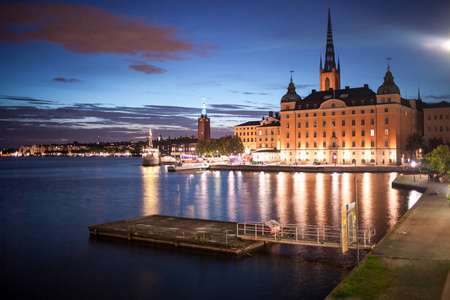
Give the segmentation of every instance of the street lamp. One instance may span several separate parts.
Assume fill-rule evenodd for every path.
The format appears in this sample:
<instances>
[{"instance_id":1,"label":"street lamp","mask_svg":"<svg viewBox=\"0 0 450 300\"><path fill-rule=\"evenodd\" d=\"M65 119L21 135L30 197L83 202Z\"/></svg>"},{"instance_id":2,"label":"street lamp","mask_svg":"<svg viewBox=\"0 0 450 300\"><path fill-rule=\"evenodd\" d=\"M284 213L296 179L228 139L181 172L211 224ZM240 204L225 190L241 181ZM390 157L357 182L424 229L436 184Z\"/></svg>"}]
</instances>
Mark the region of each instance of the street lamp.
<instances>
[{"instance_id":1,"label":"street lamp","mask_svg":"<svg viewBox=\"0 0 450 300\"><path fill-rule=\"evenodd\" d=\"M414 183L415 181L415 172L416 162L414 161L412 161L411 165L413 169Z\"/></svg>"},{"instance_id":2,"label":"street lamp","mask_svg":"<svg viewBox=\"0 0 450 300\"><path fill-rule=\"evenodd\" d=\"M336 166L337 161L337 157L335 153L334 157L335 165Z\"/></svg>"}]
</instances>

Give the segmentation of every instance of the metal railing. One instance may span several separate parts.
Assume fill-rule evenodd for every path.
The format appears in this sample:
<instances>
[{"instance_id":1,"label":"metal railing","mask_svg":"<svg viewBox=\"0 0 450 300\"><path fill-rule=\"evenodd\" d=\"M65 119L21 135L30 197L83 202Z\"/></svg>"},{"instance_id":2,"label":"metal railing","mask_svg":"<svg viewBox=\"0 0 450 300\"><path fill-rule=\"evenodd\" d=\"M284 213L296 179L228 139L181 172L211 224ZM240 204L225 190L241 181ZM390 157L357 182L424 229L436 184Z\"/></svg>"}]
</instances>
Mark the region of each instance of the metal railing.
<instances>
[{"instance_id":1,"label":"metal railing","mask_svg":"<svg viewBox=\"0 0 450 300\"><path fill-rule=\"evenodd\" d=\"M330 226L320 225L286 224L279 223L279 228L270 227L265 224L265 222L257 222L248 221L241 223L237 223L237 237L258 240L281 242L285 241L286 242L293 243L297 242L300 244L304 242L321 244L326 243L336 243L338 246L342 244L342 240L341 228L334 227ZM368 247L373 245L373 237L375 236L376 232L375 228L365 228L358 230L358 242L363 246ZM356 245L356 240L352 231L349 231L349 245Z\"/></svg>"}]
</instances>

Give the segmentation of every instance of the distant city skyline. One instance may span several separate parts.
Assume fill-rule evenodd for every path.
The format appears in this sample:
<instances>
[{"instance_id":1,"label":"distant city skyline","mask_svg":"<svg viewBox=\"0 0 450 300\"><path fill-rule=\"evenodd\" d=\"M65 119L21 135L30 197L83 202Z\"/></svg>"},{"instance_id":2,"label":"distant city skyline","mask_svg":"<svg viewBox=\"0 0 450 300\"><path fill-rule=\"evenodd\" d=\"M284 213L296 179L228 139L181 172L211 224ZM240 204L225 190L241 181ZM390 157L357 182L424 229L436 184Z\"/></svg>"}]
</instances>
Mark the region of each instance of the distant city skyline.
<instances>
[{"instance_id":1,"label":"distant city skyline","mask_svg":"<svg viewBox=\"0 0 450 300\"><path fill-rule=\"evenodd\" d=\"M231 1L217 3L213 1L173 1L166 3L139 1L128 3L99 1L42 1L26 2L4 1L0 2L0 44L2 49L0 83L0 147L18 147L22 145L80 142L111 141L145 140L148 128L152 129L155 136L172 137L196 135L204 97L211 122L211 138L233 134L234 125L268 116L268 111L279 111L281 98L286 92L292 71L297 93L303 98L319 87L319 60L325 53L329 1ZM422 99L430 103L450 100L450 3L434 0L421 3L402 1L363 1L330 2L336 58L341 62L341 86L360 87L367 83L374 92L383 82L389 56L391 70L403 97L416 99L419 85Z\"/></svg>"}]
</instances>

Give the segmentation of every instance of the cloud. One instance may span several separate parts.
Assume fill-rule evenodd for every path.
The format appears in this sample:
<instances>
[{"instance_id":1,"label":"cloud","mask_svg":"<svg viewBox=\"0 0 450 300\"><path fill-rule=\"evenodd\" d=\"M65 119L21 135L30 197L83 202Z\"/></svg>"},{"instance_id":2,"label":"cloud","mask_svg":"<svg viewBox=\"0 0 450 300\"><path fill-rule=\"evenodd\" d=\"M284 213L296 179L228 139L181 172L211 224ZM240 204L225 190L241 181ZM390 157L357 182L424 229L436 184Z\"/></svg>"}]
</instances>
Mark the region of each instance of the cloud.
<instances>
[{"instance_id":1,"label":"cloud","mask_svg":"<svg viewBox=\"0 0 450 300\"><path fill-rule=\"evenodd\" d=\"M38 104L45 105L55 104L56 102L49 100L38 99L26 97L9 96L1 95L0 98L0 100L17 101L23 102L27 102L29 104L40 105Z\"/></svg>"},{"instance_id":2,"label":"cloud","mask_svg":"<svg viewBox=\"0 0 450 300\"><path fill-rule=\"evenodd\" d=\"M252 95L256 95L267 96L271 94L268 93L262 93L248 92L244 91L244 92L232 90L229 90L227 91L235 94Z\"/></svg>"},{"instance_id":3,"label":"cloud","mask_svg":"<svg viewBox=\"0 0 450 300\"><path fill-rule=\"evenodd\" d=\"M71 79L67 78L63 78L59 77L57 78L53 78L54 82L55 81L66 83L72 83L79 82L80 80L72 78Z\"/></svg>"},{"instance_id":4,"label":"cloud","mask_svg":"<svg viewBox=\"0 0 450 300\"><path fill-rule=\"evenodd\" d=\"M424 98L430 98L434 100L450 100L450 95L441 95L439 96L435 95L427 95L429 96L424 96Z\"/></svg>"},{"instance_id":5,"label":"cloud","mask_svg":"<svg viewBox=\"0 0 450 300\"><path fill-rule=\"evenodd\" d=\"M167 72L167 70L150 65L146 64L143 64L139 65L130 65L129 68L134 69L132 70L143 72L147 74L158 74Z\"/></svg>"},{"instance_id":6,"label":"cloud","mask_svg":"<svg viewBox=\"0 0 450 300\"><path fill-rule=\"evenodd\" d=\"M32 3L19 2L15 3L0 3L0 41L20 44L32 41L45 41L62 47L68 51L81 54L100 54L105 53L123 55L129 55L152 61L178 60L185 59L195 56L204 57L210 57L217 48L213 46L198 45L191 41L173 37L184 29L181 28L155 25L147 23L138 17L125 15L115 15L101 8L88 5L56 4L50 3ZM161 73L163 69L150 66L137 66L133 65L129 68L149 74L154 73Z\"/></svg>"}]
</instances>

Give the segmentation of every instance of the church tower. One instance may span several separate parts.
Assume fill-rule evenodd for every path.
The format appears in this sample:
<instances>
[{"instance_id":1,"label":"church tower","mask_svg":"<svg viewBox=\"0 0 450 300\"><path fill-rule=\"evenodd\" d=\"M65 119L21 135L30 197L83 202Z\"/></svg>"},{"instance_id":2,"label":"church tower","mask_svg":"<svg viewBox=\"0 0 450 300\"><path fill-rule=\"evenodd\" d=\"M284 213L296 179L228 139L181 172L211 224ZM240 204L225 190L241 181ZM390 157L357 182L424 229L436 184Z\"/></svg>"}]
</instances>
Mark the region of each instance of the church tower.
<instances>
[{"instance_id":1,"label":"church tower","mask_svg":"<svg viewBox=\"0 0 450 300\"><path fill-rule=\"evenodd\" d=\"M206 110L206 106L205 102L203 102L201 116L198 120L198 141L210 142L210 120L207 116Z\"/></svg>"},{"instance_id":2,"label":"church tower","mask_svg":"<svg viewBox=\"0 0 450 300\"><path fill-rule=\"evenodd\" d=\"M331 18L330 13L330 9L329 7L328 16L328 22L327 39L325 59L325 64L323 69L322 66L322 57L320 57L320 91L324 91L328 90L332 88L336 90L340 89L340 65L339 60L337 68L336 67L334 48L332 32Z\"/></svg>"}]
</instances>

